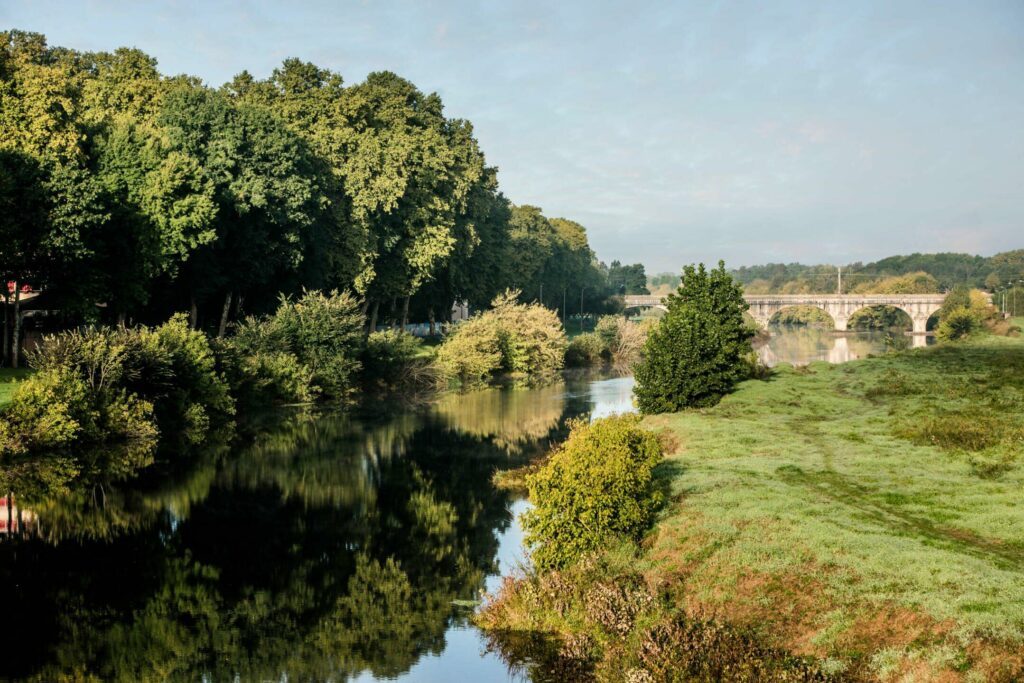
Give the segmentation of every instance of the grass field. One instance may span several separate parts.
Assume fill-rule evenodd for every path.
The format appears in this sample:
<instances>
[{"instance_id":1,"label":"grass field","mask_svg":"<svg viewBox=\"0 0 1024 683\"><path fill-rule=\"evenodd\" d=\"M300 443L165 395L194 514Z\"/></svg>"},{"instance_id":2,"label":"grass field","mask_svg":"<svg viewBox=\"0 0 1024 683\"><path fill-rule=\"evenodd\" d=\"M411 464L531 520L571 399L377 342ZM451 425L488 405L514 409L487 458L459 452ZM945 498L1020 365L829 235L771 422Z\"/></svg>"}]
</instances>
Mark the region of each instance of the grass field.
<instances>
[{"instance_id":1,"label":"grass field","mask_svg":"<svg viewBox=\"0 0 1024 683\"><path fill-rule=\"evenodd\" d=\"M0 405L7 403L13 393L17 380L27 375L30 371L26 369L15 369L0 368Z\"/></svg>"},{"instance_id":2,"label":"grass field","mask_svg":"<svg viewBox=\"0 0 1024 683\"><path fill-rule=\"evenodd\" d=\"M783 369L770 380L747 382L713 409L647 418L651 427L667 429L677 442L673 498L648 545L648 570L686 612L753 629L774 645L822 658L836 670L859 670L881 680L1021 680L1024 668L1024 340L990 337L976 343L917 350L835 366L814 364L805 370Z\"/></svg>"}]
</instances>

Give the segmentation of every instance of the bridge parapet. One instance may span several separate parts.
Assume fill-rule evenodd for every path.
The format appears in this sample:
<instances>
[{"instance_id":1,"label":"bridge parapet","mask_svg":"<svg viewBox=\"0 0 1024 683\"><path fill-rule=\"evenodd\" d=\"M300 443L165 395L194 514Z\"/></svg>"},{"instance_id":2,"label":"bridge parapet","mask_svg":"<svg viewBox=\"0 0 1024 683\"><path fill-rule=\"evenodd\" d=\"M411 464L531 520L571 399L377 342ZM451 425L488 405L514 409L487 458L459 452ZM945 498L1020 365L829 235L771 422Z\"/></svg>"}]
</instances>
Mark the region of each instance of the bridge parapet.
<instances>
[{"instance_id":1,"label":"bridge parapet","mask_svg":"<svg viewBox=\"0 0 1024 683\"><path fill-rule=\"evenodd\" d=\"M781 294L744 295L751 315L759 324L767 325L773 316L784 308L794 306L812 306L823 310L831 316L838 331L846 331L850 316L864 308L874 306L890 306L898 308L907 313L911 319L914 333L925 333L927 326L927 321L943 304L946 294L866 294L862 295L800 294L785 295ZM651 295L631 295L624 298L627 307L664 307L663 298Z\"/></svg>"}]
</instances>

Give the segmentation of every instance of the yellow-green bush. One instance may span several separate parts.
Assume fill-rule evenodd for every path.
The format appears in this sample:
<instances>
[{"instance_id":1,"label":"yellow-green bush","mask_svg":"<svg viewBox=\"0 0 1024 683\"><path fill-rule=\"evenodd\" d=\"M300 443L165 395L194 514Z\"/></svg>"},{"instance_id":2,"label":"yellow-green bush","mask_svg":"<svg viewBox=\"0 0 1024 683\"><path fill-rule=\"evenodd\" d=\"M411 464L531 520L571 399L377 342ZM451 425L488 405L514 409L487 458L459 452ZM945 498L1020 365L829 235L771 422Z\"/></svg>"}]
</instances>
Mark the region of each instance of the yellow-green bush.
<instances>
[{"instance_id":1,"label":"yellow-green bush","mask_svg":"<svg viewBox=\"0 0 1024 683\"><path fill-rule=\"evenodd\" d=\"M491 309L457 325L439 349L436 362L441 375L447 382L464 386L482 383L499 374L504 373L532 381L551 376L563 367L567 345L565 332L555 312L537 304L521 304L517 302L518 292L508 291L493 301Z\"/></svg>"},{"instance_id":2,"label":"yellow-green bush","mask_svg":"<svg viewBox=\"0 0 1024 683\"><path fill-rule=\"evenodd\" d=\"M616 540L638 541L651 524L662 499L654 484L653 469L663 457L661 445L654 434L642 428L638 416L626 415L607 418L590 423L576 422L567 440L538 472L528 477L527 482L534 507L524 515L523 524L534 564L542 570L564 567L586 554L605 547Z\"/></svg>"}]
</instances>

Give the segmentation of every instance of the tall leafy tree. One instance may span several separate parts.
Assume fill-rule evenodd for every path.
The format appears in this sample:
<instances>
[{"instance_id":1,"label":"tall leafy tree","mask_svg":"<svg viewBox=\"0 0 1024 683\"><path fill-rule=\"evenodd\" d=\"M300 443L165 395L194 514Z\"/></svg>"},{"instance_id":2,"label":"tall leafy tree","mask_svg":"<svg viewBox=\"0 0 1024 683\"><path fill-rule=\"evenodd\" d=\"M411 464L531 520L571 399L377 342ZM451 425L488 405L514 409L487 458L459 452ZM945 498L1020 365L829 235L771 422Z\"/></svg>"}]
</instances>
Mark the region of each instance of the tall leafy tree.
<instances>
[{"instance_id":1,"label":"tall leafy tree","mask_svg":"<svg viewBox=\"0 0 1024 683\"><path fill-rule=\"evenodd\" d=\"M725 270L723 261L715 269L708 272L702 263L698 266L688 265L683 270L680 288L666 299L667 313L649 336L644 346L643 359L635 368L636 384L634 390L639 409L644 413L674 412L688 407L701 407L713 405L750 371L745 359L751 350L749 342L751 333L744 324L743 314L747 307L740 287Z\"/></svg>"},{"instance_id":2,"label":"tall leafy tree","mask_svg":"<svg viewBox=\"0 0 1024 683\"><path fill-rule=\"evenodd\" d=\"M164 128L169 149L179 154L167 157L180 160L184 175L200 185L210 184L217 214L211 224L216 238L193 251L181 271L193 303L194 319L197 302L218 295L224 296L217 330L223 335L233 301L253 290L273 290L275 282L290 271L294 271L302 260L304 235L322 215L323 193L306 145L266 109L232 101L226 95L187 83L168 91L158 121Z\"/></svg>"}]
</instances>

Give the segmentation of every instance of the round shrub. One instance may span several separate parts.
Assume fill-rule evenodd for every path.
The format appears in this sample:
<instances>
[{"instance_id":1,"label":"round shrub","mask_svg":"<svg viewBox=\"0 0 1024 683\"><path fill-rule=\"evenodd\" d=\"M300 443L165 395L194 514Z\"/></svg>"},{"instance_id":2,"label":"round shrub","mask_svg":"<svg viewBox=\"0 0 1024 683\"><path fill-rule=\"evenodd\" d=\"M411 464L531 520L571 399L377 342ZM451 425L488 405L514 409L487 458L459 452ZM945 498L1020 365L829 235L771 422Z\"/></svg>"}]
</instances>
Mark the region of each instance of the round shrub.
<instances>
[{"instance_id":1,"label":"round shrub","mask_svg":"<svg viewBox=\"0 0 1024 683\"><path fill-rule=\"evenodd\" d=\"M494 318L485 314L476 316L458 325L439 348L435 362L441 375L450 383L457 384L464 387L477 385L482 383L502 369L501 333L498 321Z\"/></svg>"},{"instance_id":2,"label":"round shrub","mask_svg":"<svg viewBox=\"0 0 1024 683\"><path fill-rule=\"evenodd\" d=\"M457 325L439 349L437 357L437 366L443 378L449 382L464 385L478 384L499 373L505 373L532 381L551 376L563 367L567 343L565 332L556 313L538 304L521 304L516 301L519 292L509 291L493 300L491 309Z\"/></svg>"},{"instance_id":3,"label":"round shrub","mask_svg":"<svg viewBox=\"0 0 1024 683\"><path fill-rule=\"evenodd\" d=\"M954 341L966 338L976 331L982 326L977 313L968 308L960 307L947 312L942 318L940 323L936 330L936 338L941 341Z\"/></svg>"},{"instance_id":4,"label":"round shrub","mask_svg":"<svg viewBox=\"0 0 1024 683\"><path fill-rule=\"evenodd\" d=\"M534 507L524 515L523 524L534 565L543 570L561 568L576 561L586 554L605 547L619 538L637 542L652 523L656 512L662 501L662 494L654 487L653 470L663 456L661 445L654 434L642 428L636 415L607 417L591 424L575 422L568 439L539 471L528 477L527 482Z\"/></svg>"}]
</instances>

